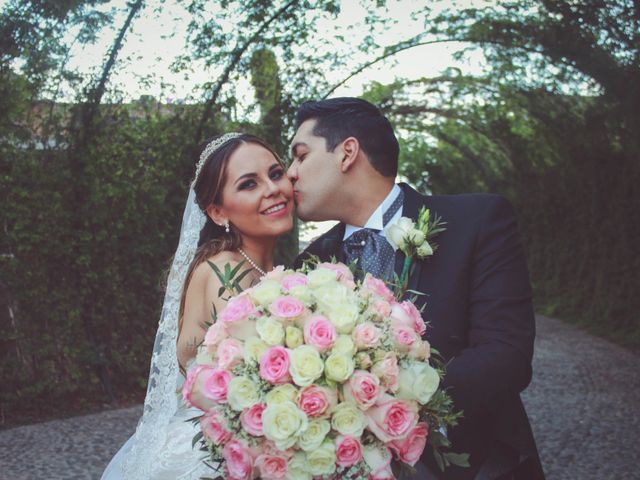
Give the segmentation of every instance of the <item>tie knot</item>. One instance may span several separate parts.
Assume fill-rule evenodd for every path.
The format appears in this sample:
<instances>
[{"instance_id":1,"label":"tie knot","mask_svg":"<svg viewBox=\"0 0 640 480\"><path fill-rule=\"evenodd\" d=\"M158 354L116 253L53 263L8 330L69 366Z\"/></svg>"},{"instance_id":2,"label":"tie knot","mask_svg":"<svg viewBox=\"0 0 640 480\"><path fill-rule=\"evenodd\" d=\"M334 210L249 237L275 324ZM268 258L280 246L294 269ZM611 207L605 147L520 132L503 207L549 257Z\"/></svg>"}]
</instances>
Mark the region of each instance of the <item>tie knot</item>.
<instances>
[{"instance_id":1,"label":"tie knot","mask_svg":"<svg viewBox=\"0 0 640 480\"><path fill-rule=\"evenodd\" d=\"M379 233L379 230L370 228L363 228L353 233L350 237L345 240L345 245L354 246L359 246L364 247L369 240L374 236Z\"/></svg>"}]
</instances>

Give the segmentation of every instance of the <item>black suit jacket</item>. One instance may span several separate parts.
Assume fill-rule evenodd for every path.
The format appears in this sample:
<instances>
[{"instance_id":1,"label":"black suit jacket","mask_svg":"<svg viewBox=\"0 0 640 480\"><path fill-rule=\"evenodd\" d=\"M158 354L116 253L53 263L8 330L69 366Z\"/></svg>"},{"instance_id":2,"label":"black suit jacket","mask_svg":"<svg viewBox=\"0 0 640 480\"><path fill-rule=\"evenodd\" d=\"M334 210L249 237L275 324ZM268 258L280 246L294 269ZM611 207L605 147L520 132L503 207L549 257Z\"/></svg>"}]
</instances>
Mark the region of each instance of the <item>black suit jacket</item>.
<instances>
[{"instance_id":1,"label":"black suit jacket","mask_svg":"<svg viewBox=\"0 0 640 480\"><path fill-rule=\"evenodd\" d=\"M464 410L464 419L449 434L454 451L470 453L471 468L448 467L444 475L440 474L428 449L418 465L419 478L473 479L498 477L486 466L497 458L503 464L519 465L517 479L544 479L531 429L519 395L530 382L535 327L531 290L525 258L517 228L513 209L507 200L498 195L474 194L447 196L423 196L405 184L401 184L405 197L402 215L416 220L420 207L425 206L446 221L446 229L435 240L439 247L433 256L418 263L409 280L409 288L426 293L417 303L426 303L423 316L430 325L425 336L448 363L443 387L452 395L456 409ZM308 255L315 255L326 261L335 256L340 260L345 224L339 224L311 244L296 260L297 268ZM396 255L396 271L400 273L403 256L399 250Z\"/></svg>"}]
</instances>

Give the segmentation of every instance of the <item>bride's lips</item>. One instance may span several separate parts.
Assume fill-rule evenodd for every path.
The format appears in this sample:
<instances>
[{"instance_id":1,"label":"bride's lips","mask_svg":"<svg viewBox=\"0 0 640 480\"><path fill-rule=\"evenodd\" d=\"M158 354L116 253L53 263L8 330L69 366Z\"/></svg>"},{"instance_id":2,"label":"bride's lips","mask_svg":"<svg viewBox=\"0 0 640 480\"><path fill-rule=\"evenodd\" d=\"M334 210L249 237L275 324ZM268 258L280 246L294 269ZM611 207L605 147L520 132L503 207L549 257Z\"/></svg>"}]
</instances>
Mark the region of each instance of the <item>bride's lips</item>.
<instances>
[{"instance_id":1,"label":"bride's lips","mask_svg":"<svg viewBox=\"0 0 640 480\"><path fill-rule=\"evenodd\" d=\"M262 214L271 217L280 217L285 215L290 211L289 205L289 201L282 201L284 202L279 202L275 204L260 212ZM269 212L269 210L275 207L279 207L274 210Z\"/></svg>"}]
</instances>

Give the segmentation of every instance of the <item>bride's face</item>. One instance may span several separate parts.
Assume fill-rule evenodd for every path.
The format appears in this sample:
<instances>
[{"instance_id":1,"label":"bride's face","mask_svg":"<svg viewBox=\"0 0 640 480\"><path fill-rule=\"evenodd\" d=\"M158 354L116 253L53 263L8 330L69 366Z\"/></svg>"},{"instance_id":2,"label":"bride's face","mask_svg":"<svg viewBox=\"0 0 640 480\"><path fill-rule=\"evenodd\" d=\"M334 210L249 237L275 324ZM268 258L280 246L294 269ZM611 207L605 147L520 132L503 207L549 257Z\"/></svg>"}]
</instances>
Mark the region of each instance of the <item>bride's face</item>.
<instances>
[{"instance_id":1,"label":"bride's face","mask_svg":"<svg viewBox=\"0 0 640 480\"><path fill-rule=\"evenodd\" d=\"M292 184L286 175L283 167L270 151L260 145L252 143L244 143L238 147L229 159L226 168L226 178L222 193L222 203L218 212L245 236L259 238L279 236L293 228L293 200Z\"/></svg>"}]
</instances>

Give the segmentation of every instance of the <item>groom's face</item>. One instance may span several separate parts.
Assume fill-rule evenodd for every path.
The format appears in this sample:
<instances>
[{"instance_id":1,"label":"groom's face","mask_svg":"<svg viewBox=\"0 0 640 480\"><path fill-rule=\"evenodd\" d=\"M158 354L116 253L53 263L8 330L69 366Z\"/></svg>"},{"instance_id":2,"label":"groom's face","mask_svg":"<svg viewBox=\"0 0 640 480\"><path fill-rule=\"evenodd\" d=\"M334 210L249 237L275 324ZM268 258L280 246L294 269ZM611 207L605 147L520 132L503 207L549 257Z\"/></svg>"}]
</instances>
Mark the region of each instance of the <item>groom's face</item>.
<instances>
[{"instance_id":1,"label":"groom's face","mask_svg":"<svg viewBox=\"0 0 640 480\"><path fill-rule=\"evenodd\" d=\"M327 151L325 138L313 135L313 129L317 120L309 119L301 124L296 133L291 144L292 162L287 173L294 186L294 199L296 203L298 217L304 221L320 221L337 219L336 205L339 201L336 194L341 187L340 163L342 158L342 149L339 144L332 153Z\"/></svg>"}]
</instances>

